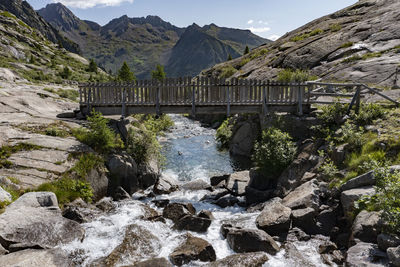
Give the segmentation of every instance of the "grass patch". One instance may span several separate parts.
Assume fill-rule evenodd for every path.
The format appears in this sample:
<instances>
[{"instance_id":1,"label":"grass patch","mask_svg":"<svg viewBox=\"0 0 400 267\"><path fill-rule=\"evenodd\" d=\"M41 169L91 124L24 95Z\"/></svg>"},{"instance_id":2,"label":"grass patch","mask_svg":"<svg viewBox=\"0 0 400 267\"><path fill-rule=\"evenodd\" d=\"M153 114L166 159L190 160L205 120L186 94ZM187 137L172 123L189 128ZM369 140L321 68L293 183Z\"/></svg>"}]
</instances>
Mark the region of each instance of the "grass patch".
<instances>
[{"instance_id":1,"label":"grass patch","mask_svg":"<svg viewBox=\"0 0 400 267\"><path fill-rule=\"evenodd\" d=\"M138 121L144 125L147 130L157 135L163 135L163 132L166 131L174 125L174 123L168 115L162 114L164 115L162 115L158 117L154 115L134 115L132 116L138 120Z\"/></svg>"},{"instance_id":2,"label":"grass patch","mask_svg":"<svg viewBox=\"0 0 400 267\"><path fill-rule=\"evenodd\" d=\"M101 157L92 153L85 153L80 156L78 161L70 171L75 172L79 178L85 180L86 178L89 174L92 169L98 168L104 165L104 159Z\"/></svg>"},{"instance_id":3,"label":"grass patch","mask_svg":"<svg viewBox=\"0 0 400 267\"><path fill-rule=\"evenodd\" d=\"M250 59L251 60L253 60L260 57L265 55L268 54L269 51L268 50L264 48L264 49L257 50L252 53L251 52Z\"/></svg>"},{"instance_id":4,"label":"grass patch","mask_svg":"<svg viewBox=\"0 0 400 267\"><path fill-rule=\"evenodd\" d=\"M281 70L278 74L277 80L280 82L285 83L299 82L303 82L317 79L317 76L309 74L310 73L306 70L302 70L298 69L296 70L288 69L284 69L286 70Z\"/></svg>"},{"instance_id":5,"label":"grass patch","mask_svg":"<svg viewBox=\"0 0 400 267\"><path fill-rule=\"evenodd\" d=\"M233 67L234 66L228 65L229 66L224 66L221 70L221 74L219 75L221 78L225 78L225 79L230 77L236 73L237 71L238 70Z\"/></svg>"},{"instance_id":6,"label":"grass patch","mask_svg":"<svg viewBox=\"0 0 400 267\"><path fill-rule=\"evenodd\" d=\"M337 32L341 30L342 28L343 27L339 24L332 24L330 27L331 32Z\"/></svg>"},{"instance_id":7,"label":"grass patch","mask_svg":"<svg viewBox=\"0 0 400 267\"><path fill-rule=\"evenodd\" d=\"M295 36L290 39L290 41L295 42L301 41L310 37L318 35L324 32L322 29L314 29L313 31L306 33L304 33L300 35Z\"/></svg>"},{"instance_id":8,"label":"grass patch","mask_svg":"<svg viewBox=\"0 0 400 267\"><path fill-rule=\"evenodd\" d=\"M45 126L47 125L38 125L32 126L22 125L18 125L17 127L22 130L27 132L34 133L51 136L60 137L64 138L67 137L72 136L72 132L69 126L63 122L62 121L58 121Z\"/></svg>"},{"instance_id":9,"label":"grass patch","mask_svg":"<svg viewBox=\"0 0 400 267\"><path fill-rule=\"evenodd\" d=\"M346 48L351 47L355 44L352 42L347 42L343 44L338 48Z\"/></svg>"},{"instance_id":10,"label":"grass patch","mask_svg":"<svg viewBox=\"0 0 400 267\"><path fill-rule=\"evenodd\" d=\"M60 97L66 99L68 99L75 102L77 101L79 96L79 92L75 90L71 89L62 89L60 88L56 90L57 89L49 88L44 88L45 91L56 94Z\"/></svg>"},{"instance_id":11,"label":"grass patch","mask_svg":"<svg viewBox=\"0 0 400 267\"><path fill-rule=\"evenodd\" d=\"M359 54L347 58L342 61L344 63L349 63L357 61L370 59L372 58L381 57L383 53L384 52L370 52L372 53L367 53L360 56L361 55L357 55Z\"/></svg>"},{"instance_id":12,"label":"grass patch","mask_svg":"<svg viewBox=\"0 0 400 267\"><path fill-rule=\"evenodd\" d=\"M25 143L19 143L19 144L12 146L8 146L8 145L0 147L0 169L3 168L9 168L12 166L12 162L8 161L8 159L11 155L20 151L28 151L42 148L39 146L34 145Z\"/></svg>"}]
</instances>

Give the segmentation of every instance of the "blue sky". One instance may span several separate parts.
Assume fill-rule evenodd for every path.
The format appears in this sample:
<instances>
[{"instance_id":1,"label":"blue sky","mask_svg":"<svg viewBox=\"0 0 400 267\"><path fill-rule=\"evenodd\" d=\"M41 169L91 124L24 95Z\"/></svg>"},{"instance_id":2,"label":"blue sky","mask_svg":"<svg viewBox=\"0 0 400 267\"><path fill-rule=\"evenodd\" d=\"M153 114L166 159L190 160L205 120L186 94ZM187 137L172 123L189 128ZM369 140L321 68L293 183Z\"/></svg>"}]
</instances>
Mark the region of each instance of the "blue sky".
<instances>
[{"instance_id":1,"label":"blue sky","mask_svg":"<svg viewBox=\"0 0 400 267\"><path fill-rule=\"evenodd\" d=\"M221 26L244 29L251 29L254 33L264 37L273 39L299 27L312 20L327 14L334 12L357 2L356 0L254 0L140 0L27 0L36 9L42 8L47 4L53 2L61 2L72 10L81 19L91 20L103 25L112 19L125 15L132 17L140 17L150 15L156 15L169 22L180 27L185 27L194 23L202 26L206 24L214 23Z\"/></svg>"}]
</instances>

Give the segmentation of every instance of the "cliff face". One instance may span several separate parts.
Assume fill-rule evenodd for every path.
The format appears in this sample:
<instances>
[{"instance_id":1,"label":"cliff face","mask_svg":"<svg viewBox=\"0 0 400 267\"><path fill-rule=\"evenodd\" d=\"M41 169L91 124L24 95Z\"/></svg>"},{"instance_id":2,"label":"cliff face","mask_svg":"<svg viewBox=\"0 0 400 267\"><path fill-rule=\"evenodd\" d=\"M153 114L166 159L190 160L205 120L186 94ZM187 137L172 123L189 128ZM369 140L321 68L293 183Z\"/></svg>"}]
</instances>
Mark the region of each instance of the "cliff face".
<instances>
[{"instance_id":1,"label":"cliff face","mask_svg":"<svg viewBox=\"0 0 400 267\"><path fill-rule=\"evenodd\" d=\"M210 69L203 71L203 75L219 75L223 68L231 66L237 70L233 77L264 79L275 79L279 71L285 68L300 69L306 69L324 79L329 80L355 81L390 86L394 84L396 68L399 67L400 57L400 2L396 0L360 0L359 2L349 7L311 22L285 35L275 42L259 47L248 55L235 60L217 65Z\"/></svg>"}]
</instances>

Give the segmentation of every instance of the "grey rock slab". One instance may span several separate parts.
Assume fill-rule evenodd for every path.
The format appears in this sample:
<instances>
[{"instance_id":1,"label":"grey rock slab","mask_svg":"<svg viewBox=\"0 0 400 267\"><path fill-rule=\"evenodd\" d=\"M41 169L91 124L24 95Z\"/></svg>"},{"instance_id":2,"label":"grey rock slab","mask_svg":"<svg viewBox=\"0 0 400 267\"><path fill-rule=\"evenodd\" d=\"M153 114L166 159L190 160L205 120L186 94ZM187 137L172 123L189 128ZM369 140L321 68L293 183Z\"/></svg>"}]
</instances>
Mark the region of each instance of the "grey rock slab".
<instances>
[{"instance_id":1,"label":"grey rock slab","mask_svg":"<svg viewBox=\"0 0 400 267\"><path fill-rule=\"evenodd\" d=\"M227 241L229 245L234 251L238 253L249 252L256 252L263 251L268 253L274 255L280 250L280 248L273 238L262 230L254 229L230 229L227 234Z\"/></svg>"},{"instance_id":2,"label":"grey rock slab","mask_svg":"<svg viewBox=\"0 0 400 267\"><path fill-rule=\"evenodd\" d=\"M233 194L239 196L241 196L245 194L245 189L248 184L250 180L250 178L249 171L239 171L241 172L236 172L231 174L226 185L226 188Z\"/></svg>"},{"instance_id":3,"label":"grey rock slab","mask_svg":"<svg viewBox=\"0 0 400 267\"><path fill-rule=\"evenodd\" d=\"M11 194L6 191L0 186L0 202L11 202L12 199Z\"/></svg>"},{"instance_id":4,"label":"grey rock slab","mask_svg":"<svg viewBox=\"0 0 400 267\"><path fill-rule=\"evenodd\" d=\"M12 177L18 180L19 182L18 186L19 186L23 189L34 188L42 184L50 181L56 178L56 175L52 173L44 171L40 171L36 169L28 168L15 168L11 169L0 169L0 176L11 177Z\"/></svg>"},{"instance_id":5,"label":"grey rock slab","mask_svg":"<svg viewBox=\"0 0 400 267\"><path fill-rule=\"evenodd\" d=\"M400 267L400 246L396 247L392 247L387 249L387 254L390 261L391 266L396 267Z\"/></svg>"},{"instance_id":6,"label":"grey rock slab","mask_svg":"<svg viewBox=\"0 0 400 267\"><path fill-rule=\"evenodd\" d=\"M68 243L76 239L81 240L84 236L84 230L79 224L73 221L63 218L59 209L57 199L54 193L46 192L31 192L23 195L18 199L7 207L4 213L0 215L0 240L7 250L7 246L20 244L26 247L32 247L37 246L43 248L53 248L58 245Z\"/></svg>"},{"instance_id":7,"label":"grey rock slab","mask_svg":"<svg viewBox=\"0 0 400 267\"><path fill-rule=\"evenodd\" d=\"M290 224L291 209L281 204L281 200L277 197L266 202L263 209L259 215L256 220L256 224L258 228L263 230L270 235L274 236L279 234L285 233L289 230Z\"/></svg>"},{"instance_id":8,"label":"grey rock slab","mask_svg":"<svg viewBox=\"0 0 400 267\"><path fill-rule=\"evenodd\" d=\"M317 180L314 179L301 185L291 192L282 200L282 204L292 209L296 209L310 207L314 209L314 210L318 210L320 204L319 195L320 191L319 186Z\"/></svg>"},{"instance_id":9,"label":"grey rock slab","mask_svg":"<svg viewBox=\"0 0 400 267\"><path fill-rule=\"evenodd\" d=\"M341 194L341 202L343 207L343 211L345 215L352 211L354 209L354 205L355 201L359 200L362 196L370 196L374 194L375 194L375 190L372 186L368 186L366 187L358 188L345 191L344 190Z\"/></svg>"},{"instance_id":10,"label":"grey rock slab","mask_svg":"<svg viewBox=\"0 0 400 267\"><path fill-rule=\"evenodd\" d=\"M381 232L382 224L380 217L380 212L370 212L363 210L358 214L353 223L351 231L351 241L355 242L360 241L368 243L376 243L378 234Z\"/></svg>"},{"instance_id":11,"label":"grey rock slab","mask_svg":"<svg viewBox=\"0 0 400 267\"><path fill-rule=\"evenodd\" d=\"M163 174L156 183L153 190L155 194L168 194L172 192L177 191L179 188L179 182L175 179L173 177L169 176Z\"/></svg>"},{"instance_id":12,"label":"grey rock slab","mask_svg":"<svg viewBox=\"0 0 400 267\"><path fill-rule=\"evenodd\" d=\"M362 266L367 267L380 267L387 266L387 254L379 250L376 244L360 242L353 246L349 248L347 252L347 256L345 262L345 266L352 267L358 267Z\"/></svg>"},{"instance_id":13,"label":"grey rock slab","mask_svg":"<svg viewBox=\"0 0 400 267\"><path fill-rule=\"evenodd\" d=\"M366 186L370 186L375 185L376 180L375 179L374 171L370 171L366 173L349 180L341 186L340 187L340 191L344 191L362 187Z\"/></svg>"},{"instance_id":14,"label":"grey rock slab","mask_svg":"<svg viewBox=\"0 0 400 267\"><path fill-rule=\"evenodd\" d=\"M208 264L204 266L211 267L222 267L231 266L252 267L260 267L269 260L268 256L265 253L261 252L251 252L247 253L241 253L232 255Z\"/></svg>"},{"instance_id":15,"label":"grey rock slab","mask_svg":"<svg viewBox=\"0 0 400 267\"><path fill-rule=\"evenodd\" d=\"M11 143L13 145L20 143L24 143L31 144L47 148L70 152L94 152L91 148L84 144L73 138L63 138L59 137L47 136L36 134L31 136L26 139L18 140L12 140Z\"/></svg>"},{"instance_id":16,"label":"grey rock slab","mask_svg":"<svg viewBox=\"0 0 400 267\"><path fill-rule=\"evenodd\" d=\"M71 261L66 253L59 249L28 249L1 256L0 257L0 262L2 267L45 267L68 267L73 265Z\"/></svg>"}]
</instances>

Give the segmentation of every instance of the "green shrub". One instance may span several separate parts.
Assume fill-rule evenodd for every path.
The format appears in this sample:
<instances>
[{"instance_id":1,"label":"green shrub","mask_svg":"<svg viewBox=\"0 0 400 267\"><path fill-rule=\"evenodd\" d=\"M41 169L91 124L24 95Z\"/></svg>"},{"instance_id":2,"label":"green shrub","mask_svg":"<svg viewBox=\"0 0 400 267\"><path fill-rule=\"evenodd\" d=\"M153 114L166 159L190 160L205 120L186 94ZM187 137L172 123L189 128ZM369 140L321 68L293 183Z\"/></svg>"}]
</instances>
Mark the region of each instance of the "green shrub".
<instances>
[{"instance_id":1,"label":"green shrub","mask_svg":"<svg viewBox=\"0 0 400 267\"><path fill-rule=\"evenodd\" d=\"M3 168L9 168L12 166L12 162L8 161L8 159L11 155L20 151L27 151L36 149L40 149L42 147L34 145L25 143L19 143L19 144L12 146L8 146L8 145L0 147L0 169Z\"/></svg>"},{"instance_id":2,"label":"green shrub","mask_svg":"<svg viewBox=\"0 0 400 267\"><path fill-rule=\"evenodd\" d=\"M62 137L68 137L70 135L69 132L64 129L60 128L56 126L50 126L45 129L45 134L49 136Z\"/></svg>"},{"instance_id":3,"label":"green shrub","mask_svg":"<svg viewBox=\"0 0 400 267\"><path fill-rule=\"evenodd\" d=\"M98 68L96 62L92 59L91 59L87 70L88 72L92 72L96 73L98 72Z\"/></svg>"},{"instance_id":4,"label":"green shrub","mask_svg":"<svg viewBox=\"0 0 400 267\"><path fill-rule=\"evenodd\" d=\"M129 129L126 143L126 147L127 151L134 159L136 163L140 164L148 161L153 158L157 159L159 162L163 160L160 151L160 145L157 139L155 134L148 130L143 126L135 131L131 128Z\"/></svg>"},{"instance_id":5,"label":"green shrub","mask_svg":"<svg viewBox=\"0 0 400 267\"><path fill-rule=\"evenodd\" d=\"M381 217L384 222L384 231L389 233L396 234L400 233L400 172L396 171L392 172L386 167L381 167L376 169L375 168L376 190L376 194L372 196L366 196L360 199L356 204L356 208L360 210L365 209L369 210L382 211Z\"/></svg>"},{"instance_id":6,"label":"green shrub","mask_svg":"<svg viewBox=\"0 0 400 267\"><path fill-rule=\"evenodd\" d=\"M355 121L357 124L362 126L367 125L371 123L375 120L381 118L385 117L385 112L383 108L379 105L377 104L370 103L368 104L362 104L360 105L360 109L358 114L352 113L351 119Z\"/></svg>"},{"instance_id":7,"label":"green shrub","mask_svg":"<svg viewBox=\"0 0 400 267\"><path fill-rule=\"evenodd\" d=\"M277 175L281 173L293 160L296 153L296 146L289 134L283 132L276 128L270 128L263 131L260 141L256 142L254 149L253 159L256 165L262 169L263 171L273 175Z\"/></svg>"},{"instance_id":8,"label":"green shrub","mask_svg":"<svg viewBox=\"0 0 400 267\"><path fill-rule=\"evenodd\" d=\"M321 113L318 113L317 116L324 126L332 126L337 125L340 120L345 116L348 108L348 104L343 104L338 101L331 105L326 105L321 107Z\"/></svg>"},{"instance_id":9,"label":"green shrub","mask_svg":"<svg viewBox=\"0 0 400 267\"><path fill-rule=\"evenodd\" d=\"M333 24L330 26L330 30L333 32L336 32L341 30L342 28L343 27L339 24Z\"/></svg>"},{"instance_id":10,"label":"green shrub","mask_svg":"<svg viewBox=\"0 0 400 267\"><path fill-rule=\"evenodd\" d=\"M330 158L326 158L324 162L319 168L319 170L322 175L326 181L327 181L331 180L335 178L338 172L338 169L334 163Z\"/></svg>"},{"instance_id":11,"label":"green shrub","mask_svg":"<svg viewBox=\"0 0 400 267\"><path fill-rule=\"evenodd\" d=\"M53 192L57 197L60 207L67 203L71 202L78 198L82 198L85 201L91 203L93 196L93 191L91 185L87 182L82 180L78 180L67 177L62 177L62 178L53 182L43 184L38 187L35 191L42 191Z\"/></svg>"},{"instance_id":12,"label":"green shrub","mask_svg":"<svg viewBox=\"0 0 400 267\"><path fill-rule=\"evenodd\" d=\"M314 29L314 30L308 33L304 33L300 35L295 36L290 39L290 41L295 42L297 42L308 38L314 36L318 35L324 32L322 29Z\"/></svg>"},{"instance_id":13,"label":"green shrub","mask_svg":"<svg viewBox=\"0 0 400 267\"><path fill-rule=\"evenodd\" d=\"M168 115L163 114L157 118L157 116L151 115L134 115L133 117L139 120L139 122L143 124L147 130L157 135L162 133L167 130L174 125L174 123Z\"/></svg>"},{"instance_id":14,"label":"green shrub","mask_svg":"<svg viewBox=\"0 0 400 267\"><path fill-rule=\"evenodd\" d=\"M63 70L63 72L62 70L59 74L59 76L64 79L69 79L72 73L70 69L66 66L65 66Z\"/></svg>"},{"instance_id":15,"label":"green shrub","mask_svg":"<svg viewBox=\"0 0 400 267\"><path fill-rule=\"evenodd\" d=\"M76 173L79 178L85 180L89 174L92 169L102 166L104 163L104 159L101 157L92 153L85 153L80 156L78 161L71 170L71 171Z\"/></svg>"},{"instance_id":16,"label":"green shrub","mask_svg":"<svg viewBox=\"0 0 400 267\"><path fill-rule=\"evenodd\" d=\"M346 48L351 47L355 44L352 42L347 42L343 44L338 48Z\"/></svg>"},{"instance_id":17,"label":"green shrub","mask_svg":"<svg viewBox=\"0 0 400 267\"><path fill-rule=\"evenodd\" d=\"M233 118L227 118L220 126L217 130L216 133L216 140L218 141L221 148L228 148L232 137L232 130L234 125L234 121Z\"/></svg>"},{"instance_id":18,"label":"green shrub","mask_svg":"<svg viewBox=\"0 0 400 267\"><path fill-rule=\"evenodd\" d=\"M264 48L260 50L255 50L253 53L253 50L250 56L250 60L253 60L260 57L265 55L268 54L269 51L266 49Z\"/></svg>"},{"instance_id":19,"label":"green shrub","mask_svg":"<svg viewBox=\"0 0 400 267\"><path fill-rule=\"evenodd\" d=\"M223 78L228 78L235 74L237 71L233 66L229 65L224 67L223 67L221 71L220 77Z\"/></svg>"},{"instance_id":20,"label":"green shrub","mask_svg":"<svg viewBox=\"0 0 400 267\"><path fill-rule=\"evenodd\" d=\"M280 82L285 83L299 82L303 82L313 80L314 80L318 77L312 75L311 76L307 70L302 70L298 69L296 70L288 69L284 69L286 70L281 70L278 74L277 80Z\"/></svg>"},{"instance_id":21,"label":"green shrub","mask_svg":"<svg viewBox=\"0 0 400 267\"><path fill-rule=\"evenodd\" d=\"M159 64L157 64L156 67L156 69L151 72L151 76L153 80L154 79L161 81L165 79L166 77L166 72L164 70L164 66L163 66Z\"/></svg>"},{"instance_id":22,"label":"green shrub","mask_svg":"<svg viewBox=\"0 0 400 267\"><path fill-rule=\"evenodd\" d=\"M119 136L110 129L107 124L109 120L103 117L101 113L99 112L92 111L92 114L87 119L89 123L88 125L88 129L82 128L75 129L73 132L74 136L80 141L86 144L91 147L96 151L100 153L108 153L114 149L119 149L123 147L123 144Z\"/></svg>"}]
</instances>

